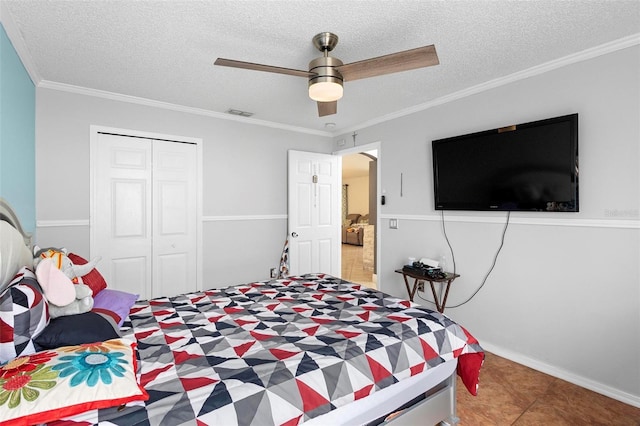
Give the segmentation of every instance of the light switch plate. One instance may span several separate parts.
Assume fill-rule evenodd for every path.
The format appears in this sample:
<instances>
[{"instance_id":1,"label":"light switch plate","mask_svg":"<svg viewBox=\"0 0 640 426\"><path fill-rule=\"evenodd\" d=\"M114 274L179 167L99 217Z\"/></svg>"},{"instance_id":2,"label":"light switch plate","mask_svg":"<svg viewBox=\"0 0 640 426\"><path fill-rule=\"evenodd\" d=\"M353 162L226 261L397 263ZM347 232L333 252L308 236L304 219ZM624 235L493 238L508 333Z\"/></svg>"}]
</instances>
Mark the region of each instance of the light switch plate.
<instances>
[{"instance_id":1,"label":"light switch plate","mask_svg":"<svg viewBox=\"0 0 640 426\"><path fill-rule=\"evenodd\" d=\"M389 228L392 229L398 229L398 219L394 218L390 219L389 220Z\"/></svg>"}]
</instances>

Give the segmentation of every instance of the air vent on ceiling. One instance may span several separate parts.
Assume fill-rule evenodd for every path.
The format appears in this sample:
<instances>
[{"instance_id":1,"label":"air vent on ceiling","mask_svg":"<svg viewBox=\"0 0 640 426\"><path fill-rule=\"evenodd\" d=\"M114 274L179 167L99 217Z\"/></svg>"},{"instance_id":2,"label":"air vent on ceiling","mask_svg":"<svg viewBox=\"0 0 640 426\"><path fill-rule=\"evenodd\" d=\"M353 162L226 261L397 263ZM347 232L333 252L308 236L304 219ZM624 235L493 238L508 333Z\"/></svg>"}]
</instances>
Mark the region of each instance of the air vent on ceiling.
<instances>
[{"instance_id":1,"label":"air vent on ceiling","mask_svg":"<svg viewBox=\"0 0 640 426\"><path fill-rule=\"evenodd\" d=\"M244 117L250 117L255 114L254 113L243 111L235 109L230 109L226 111L228 114L241 116Z\"/></svg>"}]
</instances>

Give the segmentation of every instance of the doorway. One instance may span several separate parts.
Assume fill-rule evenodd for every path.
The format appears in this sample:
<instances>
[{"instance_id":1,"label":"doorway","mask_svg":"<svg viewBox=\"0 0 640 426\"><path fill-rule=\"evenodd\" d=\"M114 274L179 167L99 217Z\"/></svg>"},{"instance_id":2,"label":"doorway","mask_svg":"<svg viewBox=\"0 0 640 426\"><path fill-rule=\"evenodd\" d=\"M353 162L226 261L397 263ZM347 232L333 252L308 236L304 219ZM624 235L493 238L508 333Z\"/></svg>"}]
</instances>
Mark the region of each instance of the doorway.
<instances>
[{"instance_id":1,"label":"doorway","mask_svg":"<svg viewBox=\"0 0 640 426\"><path fill-rule=\"evenodd\" d=\"M376 271L377 257L377 215L378 148L365 151L358 151L346 153L342 156L342 219L341 252L342 278L372 288L377 288L377 275Z\"/></svg>"}]
</instances>

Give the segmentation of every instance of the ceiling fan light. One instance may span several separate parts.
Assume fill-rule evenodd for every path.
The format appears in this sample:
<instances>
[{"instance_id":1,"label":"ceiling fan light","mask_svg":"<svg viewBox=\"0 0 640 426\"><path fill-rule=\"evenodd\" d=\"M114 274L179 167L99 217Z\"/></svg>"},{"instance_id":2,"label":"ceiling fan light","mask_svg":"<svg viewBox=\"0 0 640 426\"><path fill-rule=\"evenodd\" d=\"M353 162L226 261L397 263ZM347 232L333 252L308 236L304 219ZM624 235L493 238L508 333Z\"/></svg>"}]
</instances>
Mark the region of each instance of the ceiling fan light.
<instances>
[{"instance_id":1,"label":"ceiling fan light","mask_svg":"<svg viewBox=\"0 0 640 426\"><path fill-rule=\"evenodd\" d=\"M312 60L309 64L309 72L314 74L309 79L309 97L313 100L319 102L333 102L339 100L343 95L343 79L337 67L343 65L339 59L327 56L323 56Z\"/></svg>"},{"instance_id":2,"label":"ceiling fan light","mask_svg":"<svg viewBox=\"0 0 640 426\"><path fill-rule=\"evenodd\" d=\"M309 85L309 96L312 100L320 102L331 102L339 100L343 95L343 87L340 81L321 81L313 83Z\"/></svg>"}]
</instances>

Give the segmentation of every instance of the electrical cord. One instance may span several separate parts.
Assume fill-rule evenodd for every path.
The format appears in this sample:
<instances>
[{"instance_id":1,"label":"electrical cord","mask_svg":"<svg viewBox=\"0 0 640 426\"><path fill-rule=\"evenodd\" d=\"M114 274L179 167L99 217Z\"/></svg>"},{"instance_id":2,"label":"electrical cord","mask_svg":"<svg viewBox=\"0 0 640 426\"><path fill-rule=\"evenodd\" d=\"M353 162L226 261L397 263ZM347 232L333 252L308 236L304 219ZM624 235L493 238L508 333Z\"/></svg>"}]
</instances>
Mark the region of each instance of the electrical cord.
<instances>
[{"instance_id":1,"label":"electrical cord","mask_svg":"<svg viewBox=\"0 0 640 426\"><path fill-rule=\"evenodd\" d=\"M480 285L471 295L467 300L456 305L449 306L445 306L445 308L457 308L469 302L482 289L491 273L495 267L499 255L504 245L505 238L507 229L510 222L510 212L508 210L505 224L502 232L500 244L494 256L492 264L482 281ZM452 256L453 268L454 275L456 270L454 252L446 232L444 217L444 211L441 211L442 225L444 236ZM429 300L422 297L418 294L420 299L435 305L435 302Z\"/></svg>"},{"instance_id":2,"label":"electrical cord","mask_svg":"<svg viewBox=\"0 0 640 426\"><path fill-rule=\"evenodd\" d=\"M441 222L443 233L451 254L453 270L453 274L457 273L456 272L456 265L454 252L446 231L444 216L444 210L441 210ZM420 299L433 305L437 306L435 302L420 296L419 292L416 292L416 294ZM423 281L423 286L425 284Z\"/></svg>"},{"instance_id":3,"label":"electrical cord","mask_svg":"<svg viewBox=\"0 0 640 426\"><path fill-rule=\"evenodd\" d=\"M493 270L497 262L497 259L504 245L505 236L507 231L510 220L510 212L508 210L506 220L501 237L501 241L495 255L491 266L487 273L483 279L480 285L467 300L456 305L448 306L450 308L456 308L461 306L469 302L482 288L486 283L489 276Z\"/></svg>"},{"instance_id":4,"label":"electrical cord","mask_svg":"<svg viewBox=\"0 0 640 426\"><path fill-rule=\"evenodd\" d=\"M453 271L452 271L455 275L456 271L456 265L454 252L451 244L448 237L446 230L445 222L444 217L444 210L441 210L441 220L442 228L445 239L450 251L452 259Z\"/></svg>"}]
</instances>

